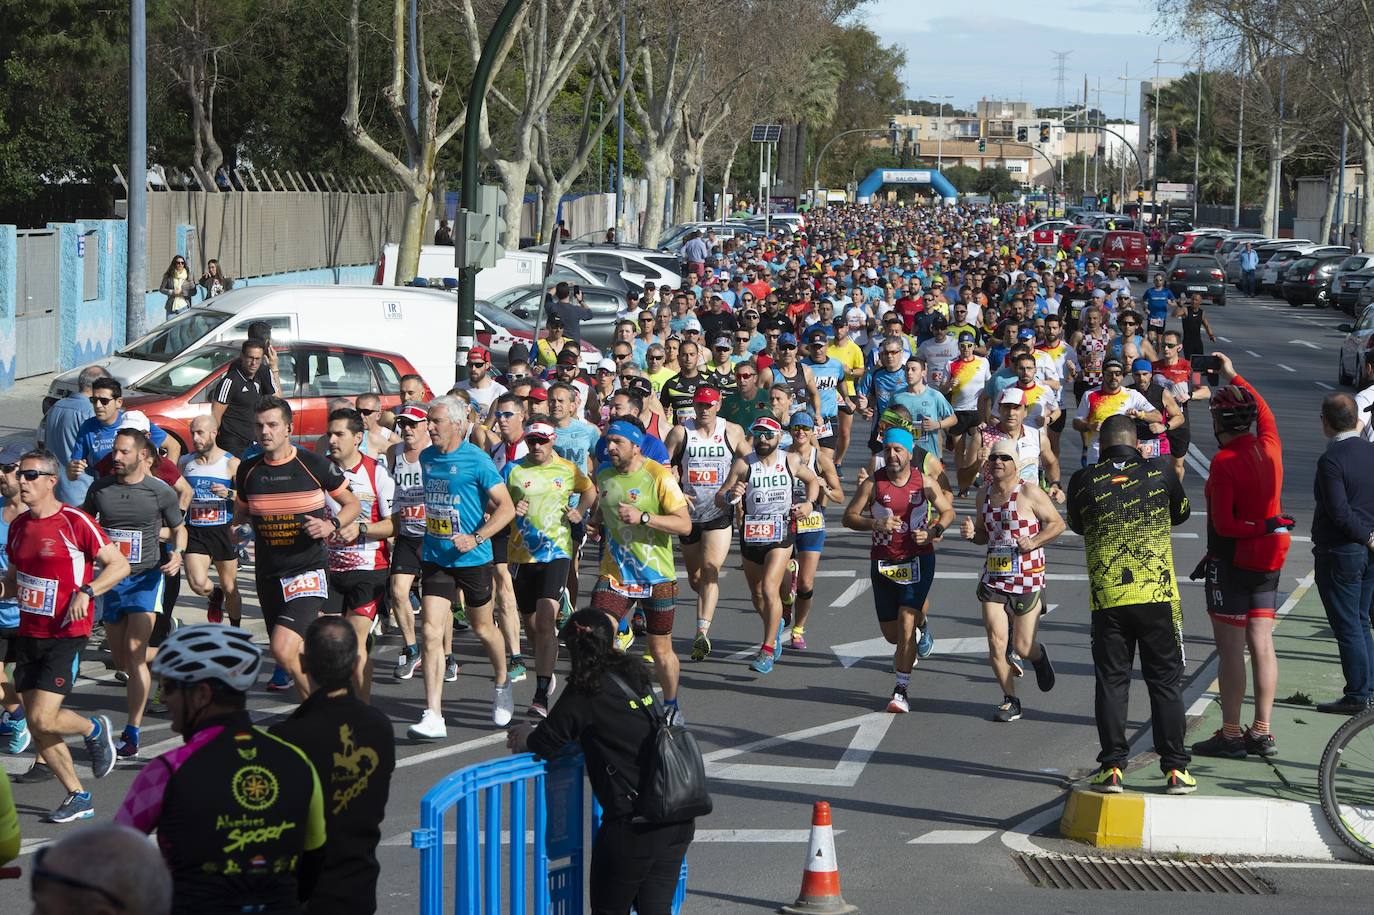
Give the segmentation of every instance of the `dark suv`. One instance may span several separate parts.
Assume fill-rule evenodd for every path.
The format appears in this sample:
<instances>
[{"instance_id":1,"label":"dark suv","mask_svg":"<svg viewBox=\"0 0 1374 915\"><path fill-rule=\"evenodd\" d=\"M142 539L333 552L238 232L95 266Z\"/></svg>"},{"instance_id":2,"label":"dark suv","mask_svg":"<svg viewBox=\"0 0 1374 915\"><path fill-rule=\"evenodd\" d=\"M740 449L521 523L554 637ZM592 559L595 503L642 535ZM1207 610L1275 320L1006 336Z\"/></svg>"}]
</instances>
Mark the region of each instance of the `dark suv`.
<instances>
[{"instance_id":1,"label":"dark suv","mask_svg":"<svg viewBox=\"0 0 1374 915\"><path fill-rule=\"evenodd\" d=\"M1283 273L1282 290L1283 296L1290 305L1295 307L1305 304L1312 304L1320 308L1331 304L1331 293L1332 279L1340 265L1349 255L1343 254L1337 255L1313 256L1302 257L1288 264Z\"/></svg>"}]
</instances>

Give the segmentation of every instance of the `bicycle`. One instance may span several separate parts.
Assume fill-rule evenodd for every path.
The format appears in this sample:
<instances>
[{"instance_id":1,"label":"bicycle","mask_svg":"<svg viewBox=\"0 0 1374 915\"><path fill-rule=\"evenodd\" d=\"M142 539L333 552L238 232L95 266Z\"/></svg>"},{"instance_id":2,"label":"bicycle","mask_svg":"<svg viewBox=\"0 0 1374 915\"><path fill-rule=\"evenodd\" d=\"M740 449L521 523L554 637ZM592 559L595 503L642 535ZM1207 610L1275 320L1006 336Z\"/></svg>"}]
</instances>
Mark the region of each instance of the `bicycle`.
<instances>
[{"instance_id":1,"label":"bicycle","mask_svg":"<svg viewBox=\"0 0 1374 915\"><path fill-rule=\"evenodd\" d=\"M1344 843L1369 862L1374 862L1374 706L1343 723L1332 737L1324 750L1319 769L1319 782L1321 807L1330 825Z\"/></svg>"}]
</instances>

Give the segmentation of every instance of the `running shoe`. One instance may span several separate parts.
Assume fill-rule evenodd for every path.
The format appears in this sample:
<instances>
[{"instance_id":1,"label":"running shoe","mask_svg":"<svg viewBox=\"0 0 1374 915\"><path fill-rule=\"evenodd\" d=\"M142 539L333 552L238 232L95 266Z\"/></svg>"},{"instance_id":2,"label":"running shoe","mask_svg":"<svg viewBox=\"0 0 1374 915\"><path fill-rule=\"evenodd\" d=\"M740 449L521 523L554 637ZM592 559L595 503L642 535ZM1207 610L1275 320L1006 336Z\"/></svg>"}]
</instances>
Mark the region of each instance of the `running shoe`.
<instances>
[{"instance_id":1,"label":"running shoe","mask_svg":"<svg viewBox=\"0 0 1374 915\"><path fill-rule=\"evenodd\" d=\"M1010 647L1008 647L1006 653L1006 659L1014 676L1019 678L1024 675L1024 663L1019 654Z\"/></svg>"},{"instance_id":2,"label":"running shoe","mask_svg":"<svg viewBox=\"0 0 1374 915\"><path fill-rule=\"evenodd\" d=\"M886 711L890 713L908 713L910 709L909 701L905 689L898 687L894 689L891 699L886 707Z\"/></svg>"},{"instance_id":3,"label":"running shoe","mask_svg":"<svg viewBox=\"0 0 1374 915\"><path fill-rule=\"evenodd\" d=\"M616 649L623 653L627 653L634 643L635 637L633 631L617 631L615 638Z\"/></svg>"},{"instance_id":4,"label":"running shoe","mask_svg":"<svg viewBox=\"0 0 1374 915\"><path fill-rule=\"evenodd\" d=\"M931 628L928 619L926 625L922 627L916 648L918 658L923 660L929 657L933 652L935 643L930 630Z\"/></svg>"},{"instance_id":5,"label":"running shoe","mask_svg":"<svg viewBox=\"0 0 1374 915\"><path fill-rule=\"evenodd\" d=\"M805 650L808 648L804 635L794 629L791 634L788 644L789 647L795 650Z\"/></svg>"},{"instance_id":6,"label":"running shoe","mask_svg":"<svg viewBox=\"0 0 1374 915\"><path fill-rule=\"evenodd\" d=\"M1272 734L1257 735L1247 728L1243 736L1245 747L1248 754L1267 758L1276 756L1278 752L1275 739Z\"/></svg>"},{"instance_id":7,"label":"running shoe","mask_svg":"<svg viewBox=\"0 0 1374 915\"><path fill-rule=\"evenodd\" d=\"M1124 778L1120 767L1106 767L1101 769L1089 778L1089 785L1095 792L1114 794L1122 793L1124 789Z\"/></svg>"},{"instance_id":8,"label":"running shoe","mask_svg":"<svg viewBox=\"0 0 1374 915\"><path fill-rule=\"evenodd\" d=\"M398 657L394 672L395 680L407 680L412 678L421 665L421 657L419 652L412 653L407 650L403 650Z\"/></svg>"},{"instance_id":9,"label":"running shoe","mask_svg":"<svg viewBox=\"0 0 1374 915\"><path fill-rule=\"evenodd\" d=\"M774 657L773 653L760 649L755 656L749 665L752 670L762 674L766 674L772 671L774 664Z\"/></svg>"},{"instance_id":10,"label":"running shoe","mask_svg":"<svg viewBox=\"0 0 1374 915\"><path fill-rule=\"evenodd\" d=\"M270 691L279 692L291 689L293 685L293 680L284 667L278 667L273 671L275 672L265 688Z\"/></svg>"},{"instance_id":11,"label":"running shoe","mask_svg":"<svg viewBox=\"0 0 1374 915\"><path fill-rule=\"evenodd\" d=\"M127 684L128 680L128 674L123 670L116 669L114 672L113 676L116 682L122 684Z\"/></svg>"},{"instance_id":12,"label":"running shoe","mask_svg":"<svg viewBox=\"0 0 1374 915\"><path fill-rule=\"evenodd\" d=\"M5 738L5 752L13 755L17 755L25 751L30 745L32 738L32 733L28 727L26 719L14 720L9 721L10 732Z\"/></svg>"},{"instance_id":13,"label":"running shoe","mask_svg":"<svg viewBox=\"0 0 1374 915\"><path fill-rule=\"evenodd\" d=\"M43 822L54 823L65 823L83 819L88 819L94 817L94 805L89 792L71 792L60 806L43 817Z\"/></svg>"},{"instance_id":14,"label":"running shoe","mask_svg":"<svg viewBox=\"0 0 1374 915\"><path fill-rule=\"evenodd\" d=\"M508 679L505 684L496 686L494 690L492 710L492 722L499 727L504 727L510 724L513 717L514 710L513 685Z\"/></svg>"},{"instance_id":15,"label":"running shoe","mask_svg":"<svg viewBox=\"0 0 1374 915\"><path fill-rule=\"evenodd\" d=\"M454 632L460 632L470 630L470 625L467 621L465 608L460 606L455 606L452 612Z\"/></svg>"},{"instance_id":16,"label":"running shoe","mask_svg":"<svg viewBox=\"0 0 1374 915\"><path fill-rule=\"evenodd\" d=\"M1227 737L1222 729L1217 729L1212 737L1192 745L1191 749L1194 754L1201 756L1236 759L1244 759L1247 755L1247 746L1243 737Z\"/></svg>"},{"instance_id":17,"label":"running shoe","mask_svg":"<svg viewBox=\"0 0 1374 915\"><path fill-rule=\"evenodd\" d=\"M207 607L207 622L217 624L222 623L223 619L223 611L224 593L221 587L217 585L212 590L208 598Z\"/></svg>"},{"instance_id":18,"label":"running shoe","mask_svg":"<svg viewBox=\"0 0 1374 915\"><path fill-rule=\"evenodd\" d=\"M1056 681L1055 672L1045 646L1042 642L1040 646L1040 661L1031 661L1035 671L1037 685L1041 692L1047 692L1053 689Z\"/></svg>"},{"instance_id":19,"label":"running shoe","mask_svg":"<svg viewBox=\"0 0 1374 915\"><path fill-rule=\"evenodd\" d=\"M527 668L521 655L515 655L507 657L507 670L509 680L514 683L523 682L527 677Z\"/></svg>"},{"instance_id":20,"label":"running shoe","mask_svg":"<svg viewBox=\"0 0 1374 915\"><path fill-rule=\"evenodd\" d=\"M782 652L782 637L786 623L780 619L778 628L775 635L774 644L774 656L775 660L780 659Z\"/></svg>"},{"instance_id":21,"label":"running shoe","mask_svg":"<svg viewBox=\"0 0 1374 915\"><path fill-rule=\"evenodd\" d=\"M50 781L55 778L49 766L40 763L35 760L29 769L22 773L10 777L12 782L18 784L36 784Z\"/></svg>"},{"instance_id":22,"label":"running shoe","mask_svg":"<svg viewBox=\"0 0 1374 915\"><path fill-rule=\"evenodd\" d=\"M414 739L442 739L447 737L446 725L443 716L429 709L425 709L419 722L409 727L407 731L408 736Z\"/></svg>"},{"instance_id":23,"label":"running shoe","mask_svg":"<svg viewBox=\"0 0 1374 915\"><path fill-rule=\"evenodd\" d=\"M699 631L694 640L690 656L692 660L697 661L703 660L711 654L711 642L706 632Z\"/></svg>"},{"instance_id":24,"label":"running shoe","mask_svg":"<svg viewBox=\"0 0 1374 915\"><path fill-rule=\"evenodd\" d=\"M149 702L149 709L157 711L166 711L166 706L163 695L162 686L160 680L155 685L153 694Z\"/></svg>"},{"instance_id":25,"label":"running shoe","mask_svg":"<svg viewBox=\"0 0 1374 915\"><path fill-rule=\"evenodd\" d=\"M641 656L643 661L647 664L654 665L655 660L650 649L647 644L646 645Z\"/></svg>"},{"instance_id":26,"label":"running shoe","mask_svg":"<svg viewBox=\"0 0 1374 915\"><path fill-rule=\"evenodd\" d=\"M997 707L993 717L995 721L1006 723L1018 720L1022 717L1022 708L1019 699L1013 696L1004 696L1004 702Z\"/></svg>"},{"instance_id":27,"label":"running shoe","mask_svg":"<svg viewBox=\"0 0 1374 915\"><path fill-rule=\"evenodd\" d=\"M560 631L574 611L567 588L566 587L561 590L560 597L560 604L557 619L556 628Z\"/></svg>"},{"instance_id":28,"label":"running shoe","mask_svg":"<svg viewBox=\"0 0 1374 915\"><path fill-rule=\"evenodd\" d=\"M139 741L126 733L122 734L116 746L116 754L119 759L133 759L138 757L139 751Z\"/></svg>"},{"instance_id":29,"label":"running shoe","mask_svg":"<svg viewBox=\"0 0 1374 915\"><path fill-rule=\"evenodd\" d=\"M90 764L93 777L99 779L106 777L114 768L116 756L114 737L108 717L102 715L90 718L96 729L83 739L89 755Z\"/></svg>"},{"instance_id":30,"label":"running shoe","mask_svg":"<svg viewBox=\"0 0 1374 915\"><path fill-rule=\"evenodd\" d=\"M1172 769L1166 774L1165 783L1165 793L1171 795L1182 795L1194 793L1197 788L1197 783L1187 770Z\"/></svg>"},{"instance_id":31,"label":"running shoe","mask_svg":"<svg viewBox=\"0 0 1374 915\"><path fill-rule=\"evenodd\" d=\"M529 717L541 719L547 718L549 702L548 696L540 691L536 691L528 711Z\"/></svg>"},{"instance_id":32,"label":"running shoe","mask_svg":"<svg viewBox=\"0 0 1374 915\"><path fill-rule=\"evenodd\" d=\"M456 658L451 654L446 657L445 666L445 674L444 678L445 682L456 682L458 678L461 667Z\"/></svg>"}]
</instances>

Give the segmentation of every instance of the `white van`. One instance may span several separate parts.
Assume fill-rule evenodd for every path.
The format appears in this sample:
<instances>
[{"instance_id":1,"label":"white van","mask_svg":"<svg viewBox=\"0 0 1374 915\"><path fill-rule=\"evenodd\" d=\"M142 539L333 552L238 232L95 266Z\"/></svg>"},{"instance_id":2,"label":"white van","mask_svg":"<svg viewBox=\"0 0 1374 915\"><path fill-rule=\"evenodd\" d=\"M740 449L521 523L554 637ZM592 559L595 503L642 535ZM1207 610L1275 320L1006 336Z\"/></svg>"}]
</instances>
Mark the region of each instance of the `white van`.
<instances>
[{"instance_id":1,"label":"white van","mask_svg":"<svg viewBox=\"0 0 1374 915\"><path fill-rule=\"evenodd\" d=\"M260 320L269 323L273 341L306 340L370 348L400 354L411 362L433 391L447 391L455 380L457 306L454 294L425 289L360 286L257 285L238 288L184 311L106 359L97 361L125 386L131 385L187 351L205 344L246 339L249 325ZM50 385L48 403L74 393L80 368L59 375Z\"/></svg>"},{"instance_id":2,"label":"white van","mask_svg":"<svg viewBox=\"0 0 1374 915\"><path fill-rule=\"evenodd\" d=\"M543 279L547 253L530 250L508 251L493 267L485 268L477 274L476 298L484 300L514 287L540 283ZM442 287L447 280L456 285L458 276L454 246L423 245L416 276L426 279L431 286ZM553 283L562 281L590 287L604 285L603 281L590 271L560 256L549 280ZM374 286L392 286L395 282L398 245L392 242L384 246L374 276Z\"/></svg>"}]
</instances>

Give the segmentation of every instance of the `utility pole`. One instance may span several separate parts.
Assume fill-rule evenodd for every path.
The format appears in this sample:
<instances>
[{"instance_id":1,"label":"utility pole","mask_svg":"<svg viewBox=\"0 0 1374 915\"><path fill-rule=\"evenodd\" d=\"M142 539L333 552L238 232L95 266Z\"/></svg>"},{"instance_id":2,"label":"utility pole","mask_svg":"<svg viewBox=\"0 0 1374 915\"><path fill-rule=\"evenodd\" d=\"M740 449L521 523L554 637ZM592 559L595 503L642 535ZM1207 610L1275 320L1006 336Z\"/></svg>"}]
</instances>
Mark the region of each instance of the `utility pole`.
<instances>
[{"instance_id":1,"label":"utility pole","mask_svg":"<svg viewBox=\"0 0 1374 915\"><path fill-rule=\"evenodd\" d=\"M1335 244L1342 244L1345 234L1343 230L1344 208L1344 183L1346 167L1348 132L1348 122L1343 121L1342 126L1340 152L1337 179L1337 193L1333 221L1337 234Z\"/></svg>"},{"instance_id":2,"label":"utility pole","mask_svg":"<svg viewBox=\"0 0 1374 915\"><path fill-rule=\"evenodd\" d=\"M1194 144L1195 149L1194 164L1193 203L1193 223L1196 227L1198 220L1200 197L1200 160L1202 109L1202 88L1204 68L1204 43L1199 39L1199 60L1197 76L1196 121Z\"/></svg>"},{"instance_id":3,"label":"utility pole","mask_svg":"<svg viewBox=\"0 0 1374 915\"><path fill-rule=\"evenodd\" d=\"M142 337L146 330L147 189L146 118L146 13L145 0L130 0L129 89L129 104L127 202L126 323L125 343Z\"/></svg>"},{"instance_id":4,"label":"utility pole","mask_svg":"<svg viewBox=\"0 0 1374 915\"><path fill-rule=\"evenodd\" d=\"M1098 127L1096 138L1097 142L1094 152L1094 167L1093 184L1095 196L1100 193L1100 164L1102 156L1099 151L1104 151L1105 145L1102 131L1103 119L1101 108L1101 81L1099 76L1096 91L1096 108Z\"/></svg>"}]
</instances>

